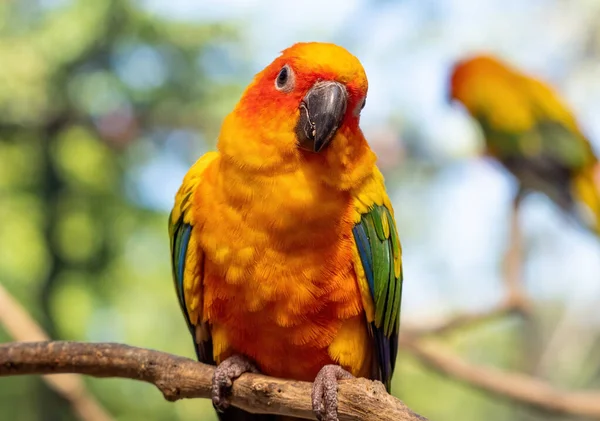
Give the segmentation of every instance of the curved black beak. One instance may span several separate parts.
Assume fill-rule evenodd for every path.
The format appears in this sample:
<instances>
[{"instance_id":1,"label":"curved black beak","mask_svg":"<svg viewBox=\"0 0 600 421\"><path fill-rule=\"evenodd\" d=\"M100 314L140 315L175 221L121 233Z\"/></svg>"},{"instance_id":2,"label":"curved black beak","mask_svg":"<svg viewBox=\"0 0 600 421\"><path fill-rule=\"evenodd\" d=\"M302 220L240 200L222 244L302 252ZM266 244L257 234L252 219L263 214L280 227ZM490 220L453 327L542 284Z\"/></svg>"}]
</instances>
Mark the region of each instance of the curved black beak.
<instances>
[{"instance_id":1,"label":"curved black beak","mask_svg":"<svg viewBox=\"0 0 600 421\"><path fill-rule=\"evenodd\" d=\"M344 86L338 82L328 81L322 81L315 84L306 95L300 105L300 117L296 127L296 133L300 147L310 151L319 152L327 146L335 134L341 123L345 114L347 105L347 92Z\"/></svg>"}]
</instances>

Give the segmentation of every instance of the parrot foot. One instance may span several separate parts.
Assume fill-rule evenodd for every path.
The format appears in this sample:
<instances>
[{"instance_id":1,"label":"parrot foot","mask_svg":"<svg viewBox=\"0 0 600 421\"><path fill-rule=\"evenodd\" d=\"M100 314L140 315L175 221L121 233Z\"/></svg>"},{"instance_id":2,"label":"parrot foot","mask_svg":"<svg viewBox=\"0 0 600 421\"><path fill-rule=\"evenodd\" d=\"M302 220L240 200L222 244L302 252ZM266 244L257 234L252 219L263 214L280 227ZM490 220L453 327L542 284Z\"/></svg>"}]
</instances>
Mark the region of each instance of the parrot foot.
<instances>
[{"instance_id":1,"label":"parrot foot","mask_svg":"<svg viewBox=\"0 0 600 421\"><path fill-rule=\"evenodd\" d=\"M337 396L338 380L349 379L353 378L352 374L337 365L326 365L318 373L314 381L311 395L313 411L319 421L338 421L337 410L338 401Z\"/></svg>"},{"instance_id":2,"label":"parrot foot","mask_svg":"<svg viewBox=\"0 0 600 421\"><path fill-rule=\"evenodd\" d=\"M230 390L233 384L233 381L244 373L248 372L257 373L259 372L254 363L244 356L240 355L233 355L220 363L214 371L212 382L212 402L214 407L218 412L222 412L230 406L226 395Z\"/></svg>"}]
</instances>

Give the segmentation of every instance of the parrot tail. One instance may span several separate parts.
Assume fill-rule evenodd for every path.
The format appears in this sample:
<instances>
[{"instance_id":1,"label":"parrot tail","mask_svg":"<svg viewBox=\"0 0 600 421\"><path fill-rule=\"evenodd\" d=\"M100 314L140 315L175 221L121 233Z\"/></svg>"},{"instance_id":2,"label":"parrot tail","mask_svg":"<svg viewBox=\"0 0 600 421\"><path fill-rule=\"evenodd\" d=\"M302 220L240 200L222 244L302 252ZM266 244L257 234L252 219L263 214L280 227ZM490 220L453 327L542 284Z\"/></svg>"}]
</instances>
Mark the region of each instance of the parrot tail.
<instances>
[{"instance_id":1,"label":"parrot tail","mask_svg":"<svg viewBox=\"0 0 600 421\"><path fill-rule=\"evenodd\" d=\"M576 210L577 215L582 222L597 235L600 236L600 161L593 166L588 168L575 176L572 181L572 186L573 196L578 204Z\"/></svg>"}]
</instances>

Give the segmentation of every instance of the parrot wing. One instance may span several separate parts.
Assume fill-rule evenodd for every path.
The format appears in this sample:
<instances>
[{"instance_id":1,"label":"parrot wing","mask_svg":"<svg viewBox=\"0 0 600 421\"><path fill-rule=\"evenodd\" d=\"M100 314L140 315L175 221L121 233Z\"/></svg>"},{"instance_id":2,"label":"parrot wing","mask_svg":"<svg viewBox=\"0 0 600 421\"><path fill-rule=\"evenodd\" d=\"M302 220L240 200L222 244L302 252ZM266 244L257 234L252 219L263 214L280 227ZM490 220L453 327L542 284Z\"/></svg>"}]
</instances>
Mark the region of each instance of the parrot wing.
<instances>
[{"instance_id":1,"label":"parrot wing","mask_svg":"<svg viewBox=\"0 0 600 421\"><path fill-rule=\"evenodd\" d=\"M173 278L180 306L191 334L194 339L196 353L199 361L209 364L214 364L212 339L209 327L203 320L202 314L203 304L203 283L204 255L196 241L198 227L194 226L192 207L195 190L205 169L216 157L218 153L208 153L198 160L186 175L182 185L175 198L175 204L169 218L169 229Z\"/></svg>"},{"instance_id":2,"label":"parrot wing","mask_svg":"<svg viewBox=\"0 0 600 421\"><path fill-rule=\"evenodd\" d=\"M375 343L377 364L374 366L372 376L385 384L388 391L391 387L391 378L394 370L398 347L399 318L401 305L402 277L401 249L391 203L385 191L383 176L377 169L374 178L354 195L355 211L355 224L353 228L353 234L356 246L354 264L372 337Z\"/></svg>"},{"instance_id":3,"label":"parrot wing","mask_svg":"<svg viewBox=\"0 0 600 421\"><path fill-rule=\"evenodd\" d=\"M589 142L580 131L574 116L562 102L558 96L546 85L536 80L526 80L524 92L530 100L532 111L537 123L534 127L534 132L539 136L544 154L562 166L571 170L576 171L585 167L596 160L591 146Z\"/></svg>"}]
</instances>

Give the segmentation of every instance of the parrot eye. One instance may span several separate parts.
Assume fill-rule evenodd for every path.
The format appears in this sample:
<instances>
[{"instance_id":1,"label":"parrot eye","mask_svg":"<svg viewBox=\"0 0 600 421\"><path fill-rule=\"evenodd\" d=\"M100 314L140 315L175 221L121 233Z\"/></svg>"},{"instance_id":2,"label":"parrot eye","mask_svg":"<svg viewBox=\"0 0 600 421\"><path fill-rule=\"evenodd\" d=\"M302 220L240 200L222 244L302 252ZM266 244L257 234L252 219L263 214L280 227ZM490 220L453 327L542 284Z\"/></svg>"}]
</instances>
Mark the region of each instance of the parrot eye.
<instances>
[{"instance_id":1,"label":"parrot eye","mask_svg":"<svg viewBox=\"0 0 600 421\"><path fill-rule=\"evenodd\" d=\"M295 80L294 74L291 68L286 64L280 71L275 81L275 86L277 90L284 92L289 92L293 89Z\"/></svg>"},{"instance_id":2,"label":"parrot eye","mask_svg":"<svg viewBox=\"0 0 600 421\"><path fill-rule=\"evenodd\" d=\"M357 116L359 116L363 108L365 107L366 103L366 96L356 107L354 114Z\"/></svg>"}]
</instances>

